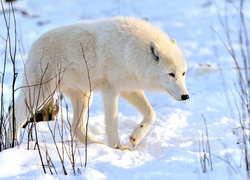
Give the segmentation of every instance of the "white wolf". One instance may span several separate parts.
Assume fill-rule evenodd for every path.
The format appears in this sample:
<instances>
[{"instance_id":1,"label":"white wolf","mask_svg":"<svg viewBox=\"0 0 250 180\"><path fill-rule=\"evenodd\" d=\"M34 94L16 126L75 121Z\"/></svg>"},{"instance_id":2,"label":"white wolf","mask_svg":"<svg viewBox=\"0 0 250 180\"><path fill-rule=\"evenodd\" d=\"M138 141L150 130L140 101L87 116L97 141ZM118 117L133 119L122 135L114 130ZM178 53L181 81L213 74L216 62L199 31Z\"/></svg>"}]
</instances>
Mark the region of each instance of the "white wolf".
<instances>
[{"instance_id":1,"label":"white wolf","mask_svg":"<svg viewBox=\"0 0 250 180\"><path fill-rule=\"evenodd\" d=\"M23 88L16 102L16 118L17 122L16 129L16 138L18 139L22 125L27 121L27 105L30 112L38 108L42 107L44 101L49 99L49 95L58 90L70 99L73 107L73 116L72 129L76 134L79 141L85 142L85 134L86 132L84 118L92 100L91 91L100 91L102 94L106 126L106 131L109 146L123 150L128 148L128 146L120 144L118 133L118 95L120 95L135 107L143 116L143 120L135 129L130 137L130 141L133 147L137 145L144 136L146 135L155 119L155 113L144 94L143 90L158 92L167 92L177 100L185 100L189 98L185 83L185 76L187 69L187 64L175 40L170 40L168 36L161 30L144 21L128 17L117 17L113 18L95 21L85 22L64 26L50 31L41 36L38 40L34 42L30 50L26 64L25 71L22 83ZM94 138L88 135L88 142L97 142Z\"/></svg>"}]
</instances>

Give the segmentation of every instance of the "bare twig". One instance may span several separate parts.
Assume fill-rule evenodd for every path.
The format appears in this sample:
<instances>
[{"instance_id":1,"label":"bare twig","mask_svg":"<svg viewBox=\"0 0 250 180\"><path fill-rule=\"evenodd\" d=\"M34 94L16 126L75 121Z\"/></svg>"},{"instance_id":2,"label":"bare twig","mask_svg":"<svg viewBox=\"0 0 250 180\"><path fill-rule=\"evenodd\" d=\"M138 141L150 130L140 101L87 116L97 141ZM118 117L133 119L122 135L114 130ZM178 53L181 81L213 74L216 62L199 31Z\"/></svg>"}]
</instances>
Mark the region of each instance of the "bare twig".
<instances>
[{"instance_id":1,"label":"bare twig","mask_svg":"<svg viewBox=\"0 0 250 180\"><path fill-rule=\"evenodd\" d=\"M33 112L28 103L26 99L25 102L26 106L29 111L29 112L33 117L34 115L34 123L35 137L36 137L35 142L36 140L35 145L35 147L39 148L38 149L38 151L41 163L42 163L43 170L46 175L46 173L45 164L44 164L42 156L40 147L38 139L37 131L36 126L36 117Z\"/></svg>"},{"instance_id":2,"label":"bare twig","mask_svg":"<svg viewBox=\"0 0 250 180\"><path fill-rule=\"evenodd\" d=\"M213 171L213 165L211 155L211 151L210 144L209 140L208 129L207 125L206 120L203 115L202 113L202 118L203 118L206 130L206 143L207 147L206 145L207 148L206 148L209 155L209 159L211 167L211 171Z\"/></svg>"},{"instance_id":3,"label":"bare twig","mask_svg":"<svg viewBox=\"0 0 250 180\"><path fill-rule=\"evenodd\" d=\"M82 55L84 60L84 64L85 63L88 76L87 79L88 77L89 89L90 93L88 97L88 101L87 108L88 106L87 114L86 129L85 144L85 168L87 165L87 151L88 135L88 131L89 115L89 110L90 100L92 93L92 88L89 69L88 63L85 56L82 44L80 43L82 51Z\"/></svg>"},{"instance_id":4,"label":"bare twig","mask_svg":"<svg viewBox=\"0 0 250 180\"><path fill-rule=\"evenodd\" d=\"M48 120L47 123L52 136L53 141L57 151L57 153L61 162L62 167L63 169L64 175L67 175L68 174L64 165L64 161L63 157L60 152L56 141L55 135L52 130L50 126Z\"/></svg>"},{"instance_id":5,"label":"bare twig","mask_svg":"<svg viewBox=\"0 0 250 180\"><path fill-rule=\"evenodd\" d=\"M250 177L250 162L249 158L250 156L249 149L250 141L249 134L245 131L249 131L250 127L250 65L250 57L249 32L248 27L246 23L246 17L244 13L244 0L238 1L226 1L223 19L218 10L217 11L220 24L223 29L226 36L226 40L224 40L218 32L211 28L216 35L220 40L230 56L234 61L235 66L236 66L238 82L239 83L235 84L236 93L238 97L237 100L234 93L232 93L234 101L235 106L238 113L238 119L240 126L241 133L237 133L236 135L240 134L239 139L241 139L237 143L242 154L240 161L245 163L246 174L246 178L249 179ZM235 26L231 27L232 23L234 25L229 17L229 13L231 6L237 13L238 17L237 21L238 25L236 31L236 39L232 38L235 37L231 30L235 30ZM233 45L237 42L241 49L237 50ZM238 98L240 100L240 105L238 105Z\"/></svg>"},{"instance_id":6,"label":"bare twig","mask_svg":"<svg viewBox=\"0 0 250 180\"><path fill-rule=\"evenodd\" d=\"M11 145L11 147L14 147L16 143L15 138L15 112L14 114L15 104L14 100L15 98L15 87L17 75L18 75L16 71L16 65L17 41L17 30L15 12L11 1L9 4L9 9L7 14L2 0L1 1L1 8L3 13L3 17L5 25L6 31L6 37L5 39L2 35L1 37L5 42L5 49L3 58L3 70L1 73L1 109L0 115L1 119L0 128L0 140L1 138L0 151L2 150L2 149L7 147L6 144L11 139L7 139L7 128L5 125L5 120L11 119L10 120L13 125L9 127L9 135L12 134ZM11 89L12 93L11 100L11 104L13 108L13 110L11 114L6 114L10 117L8 118L4 118L4 114L6 113L4 109L4 99L3 90L5 79L5 71L7 63L7 59L10 59L11 64L13 72L12 82ZM14 40L13 45L12 42L13 38Z\"/></svg>"}]
</instances>

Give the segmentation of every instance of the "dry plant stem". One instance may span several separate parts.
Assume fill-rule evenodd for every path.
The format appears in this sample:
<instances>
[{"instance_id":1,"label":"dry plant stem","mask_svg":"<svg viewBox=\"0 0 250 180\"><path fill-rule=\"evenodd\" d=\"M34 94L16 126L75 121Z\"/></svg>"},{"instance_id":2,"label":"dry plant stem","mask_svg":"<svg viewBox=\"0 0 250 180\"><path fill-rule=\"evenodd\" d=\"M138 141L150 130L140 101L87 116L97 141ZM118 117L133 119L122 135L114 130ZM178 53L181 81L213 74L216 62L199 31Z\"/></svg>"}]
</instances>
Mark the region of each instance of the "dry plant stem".
<instances>
[{"instance_id":1,"label":"dry plant stem","mask_svg":"<svg viewBox=\"0 0 250 180\"><path fill-rule=\"evenodd\" d=\"M79 147L77 140L76 143L75 143L78 150L78 153L80 161L81 166L83 166L82 161L81 155ZM80 170L79 168L78 175Z\"/></svg>"},{"instance_id":2,"label":"dry plant stem","mask_svg":"<svg viewBox=\"0 0 250 180\"><path fill-rule=\"evenodd\" d=\"M243 61L243 70L239 69L237 69L238 71L239 79L240 93L238 90L238 95L240 96L242 104L242 111L241 109L242 116L242 120L241 118L239 119L242 130L242 154L244 159L246 170L247 177L249 178L250 176L249 153L249 138L245 131L250 128L249 127L249 119L250 115L249 102L250 104L249 91L250 86L249 77L249 64L250 59L249 48L249 43L247 27L246 27L244 15L244 8L243 10L244 4L244 0L241 0L240 3L239 15L240 23L238 33L238 41L240 45L240 59L236 59L238 64L242 61ZM232 52L235 49L231 48Z\"/></svg>"},{"instance_id":3,"label":"dry plant stem","mask_svg":"<svg viewBox=\"0 0 250 180\"><path fill-rule=\"evenodd\" d=\"M0 126L0 152L5 149L6 145L6 140L4 136L4 135L6 131L4 125L4 100L3 87L5 79L5 74L7 58L7 49L8 43L7 43L8 41L2 37L2 38L5 42L4 60L3 65L3 71L1 73L1 90L2 88L1 95L1 104L0 121L1 119ZM5 18L5 9L4 9L2 0L1 0L1 4L4 16ZM8 27L7 30L9 30Z\"/></svg>"},{"instance_id":4,"label":"dry plant stem","mask_svg":"<svg viewBox=\"0 0 250 180\"><path fill-rule=\"evenodd\" d=\"M59 125L58 120L57 118L55 121L54 133L52 134L55 145L57 148L57 145L55 140L55 136L56 126L58 129L59 135L61 139L61 144L62 142L61 149L62 155L58 154L60 158L62 165L63 166L64 166L65 158L64 160L65 154L64 155L66 147L64 141L64 125L63 120L64 122L63 118L61 118L62 124L60 129ZM67 173L66 169L64 169L64 174L65 172ZM49 127L49 123L48 121L48 125ZM61 153L58 151L57 149L58 153Z\"/></svg>"},{"instance_id":5,"label":"dry plant stem","mask_svg":"<svg viewBox=\"0 0 250 180\"><path fill-rule=\"evenodd\" d=\"M38 150L38 151L41 163L42 163L43 170L46 175L46 171L42 156L40 147L38 139L37 131L36 126L36 115L35 117L34 115L28 104L26 100L25 101L26 107L27 107L31 115L34 116L34 126L36 140L35 145L36 148L37 146Z\"/></svg>"},{"instance_id":6,"label":"dry plant stem","mask_svg":"<svg viewBox=\"0 0 250 180\"><path fill-rule=\"evenodd\" d=\"M88 64L86 59L85 56L82 44L80 43L82 51L82 55L86 66L88 77L89 86L90 94L89 94L87 107L88 107L87 113L86 128L85 144L85 165L84 165L86 168L87 164L87 146L88 140L87 142L88 138L88 131L89 115L89 110L90 100L92 93L92 89L90 75Z\"/></svg>"},{"instance_id":7,"label":"dry plant stem","mask_svg":"<svg viewBox=\"0 0 250 180\"><path fill-rule=\"evenodd\" d=\"M33 116L34 123L35 139L35 147L39 148L38 149L38 151L41 163L42 163L43 170L46 175L46 171L42 156L42 155L39 143L37 130L36 125L36 113L40 107L38 104L39 100L39 99L37 99L36 102L31 103L33 102L27 102L27 100L25 100L25 103L28 110L31 116ZM48 67L48 63L47 65L44 72L43 71L39 86L38 94L38 98L39 98L40 98L42 91L43 79L45 74ZM31 98L30 96L29 100L30 98L30 101L31 101ZM29 94L31 96L30 91ZM35 108L34 106L35 103ZM35 99L33 100L35 101ZM29 88L30 90L30 87Z\"/></svg>"},{"instance_id":8,"label":"dry plant stem","mask_svg":"<svg viewBox=\"0 0 250 180\"><path fill-rule=\"evenodd\" d=\"M12 87L12 110L13 108L12 115L12 125L13 123L12 130L13 134L12 145L10 146L14 147L15 145L15 128L16 130L15 123L15 110L14 112L15 106L15 102L14 104L15 96L15 87L16 79L18 74L16 72L16 67L15 62L16 58L17 46L17 40L16 23L15 14L12 3L11 1L10 6L10 7L13 19L14 27L14 46L13 48L12 46L12 41L10 33L11 21L11 15L9 15L8 23L6 18L5 20L6 26L8 30L7 31L7 41L9 50L9 54L12 65L13 72ZM12 51L12 47L13 49L13 53Z\"/></svg>"},{"instance_id":9,"label":"dry plant stem","mask_svg":"<svg viewBox=\"0 0 250 180\"><path fill-rule=\"evenodd\" d=\"M64 162L65 162L64 157L64 150L66 150L66 148L64 142L64 130L63 115L62 118L62 124L60 128L57 120L55 120L55 123L54 130L53 132L50 126L48 121L47 120L47 124L49 128L50 132L52 136L53 141L57 151L57 153L61 162L62 168L65 176L66 175L68 174L65 167ZM58 129L59 135L61 139L62 143L61 147L61 151L60 153L59 146L58 146L56 141L56 137L55 133L56 129ZM59 70L57 82L56 89L59 89L60 91L60 81L61 81L63 76L61 76L61 70L59 67L58 71ZM55 92L54 90L53 95Z\"/></svg>"},{"instance_id":10,"label":"dry plant stem","mask_svg":"<svg viewBox=\"0 0 250 180\"><path fill-rule=\"evenodd\" d=\"M70 153L69 158L71 162L72 168L75 175L76 175L75 166L75 155L76 149L74 145L74 140L76 136L77 131L76 127L75 130L74 128L72 132L72 129L71 131L72 127L68 119L69 128L70 126L70 131L71 139L69 147L70 147L70 151L69 151ZM82 113L82 109L81 108L80 113ZM78 122L81 120L79 117ZM77 103L78 105L78 100Z\"/></svg>"},{"instance_id":11,"label":"dry plant stem","mask_svg":"<svg viewBox=\"0 0 250 180\"><path fill-rule=\"evenodd\" d=\"M220 157L212 154L212 156L217 158L223 161L230 166L232 170L233 170L235 174L238 174L236 170L232 165L230 162L230 161L227 155L225 155L227 159L227 160Z\"/></svg>"},{"instance_id":12,"label":"dry plant stem","mask_svg":"<svg viewBox=\"0 0 250 180\"><path fill-rule=\"evenodd\" d=\"M209 140L208 129L207 125L206 120L203 115L202 113L202 115L204 122L206 130L206 139L207 137L206 146L207 144L206 148L207 146L207 151L209 155L209 159L211 167L211 171L213 171L213 165L211 155L211 151L210 144Z\"/></svg>"},{"instance_id":13,"label":"dry plant stem","mask_svg":"<svg viewBox=\"0 0 250 180\"><path fill-rule=\"evenodd\" d=\"M74 141L75 137L74 134L76 134L72 130L68 115L68 105L64 99L65 106L66 108L66 112L67 116L66 117L66 122L68 123L62 123L61 130L60 129L59 134L62 140L63 138L62 136L65 134L61 132L65 132L66 137L68 137L67 135L67 131L64 130L67 129L70 133L70 141L68 141L67 146L66 146L64 142L62 142L63 154L65 150L67 155L69 160L70 160L72 168L74 175L76 175L76 172L79 174L79 169L76 171L76 164L75 157L76 151L78 148L79 157L81 161L80 151L79 148L77 144L77 141ZM62 109L61 111L61 116L62 122L65 122L63 115ZM61 100L61 107L63 107L62 102L62 98L60 98ZM64 157L64 155L61 156ZM58 127L59 129L59 124Z\"/></svg>"},{"instance_id":14,"label":"dry plant stem","mask_svg":"<svg viewBox=\"0 0 250 180\"><path fill-rule=\"evenodd\" d=\"M2 0L1 1L1 5L3 13L3 15L5 23L5 27L7 31L7 33L5 41L5 45L4 64L4 71L2 75L2 86L4 82L4 77L6 64L7 60L7 50L9 53L9 57L11 61L12 65L13 72L12 87L12 110L13 108L12 115L12 123L13 125L11 130L12 132L12 139L11 146L14 147L15 145L15 115L14 113L15 105L14 101L15 97L15 85L17 76L16 69L16 64L15 64L17 48L17 38L16 25L16 21L14 9L11 1L9 4L9 15L7 18L6 13L3 4ZM1 96L2 107L1 108L1 123L3 120L3 115L4 111L3 102L3 94ZM14 33L14 44L12 47L12 36L10 30L11 32L11 26L12 22L14 25L13 29ZM1 136L3 135L3 131L1 131ZM3 89L2 88L2 93L3 93Z\"/></svg>"},{"instance_id":15,"label":"dry plant stem","mask_svg":"<svg viewBox=\"0 0 250 180\"><path fill-rule=\"evenodd\" d=\"M250 130L250 106L249 108L250 100L250 79L249 81L250 75L250 58L249 35L249 31L247 28L244 12L244 6L245 0L241 0L237 2L238 7L236 6L234 1L226 1L225 5L224 20L220 14L218 10L217 10L220 23L223 29L226 36L227 44L220 35L213 29L213 30L223 44L227 51L234 61L236 67L238 80L238 85L234 85L241 102L241 107L238 107L238 102L235 97L233 93L234 103L236 107L238 114L238 119L240 124L241 132L241 137L240 135L241 142L238 143L240 149L242 153L241 162L244 161L246 170L246 177L250 179L249 145L250 144L249 140L249 136L246 131ZM238 13L238 18L237 35L233 34L231 30L235 30L235 25L232 29L229 25L234 24L230 20L228 16L229 8L232 6L234 10ZM240 48L239 50L235 49L234 44L239 43ZM236 40L233 41L233 37L236 37Z\"/></svg>"},{"instance_id":16,"label":"dry plant stem","mask_svg":"<svg viewBox=\"0 0 250 180\"><path fill-rule=\"evenodd\" d=\"M199 156L200 164L203 171L203 167L201 155L201 146L200 135L198 133L198 137L199 151Z\"/></svg>"},{"instance_id":17,"label":"dry plant stem","mask_svg":"<svg viewBox=\"0 0 250 180\"><path fill-rule=\"evenodd\" d=\"M6 146L4 135L5 132L4 127L4 101L3 88L5 76L6 63L7 59L6 57L7 51L7 43L5 43L5 48L3 66L3 71L1 73L1 90L2 88L1 95L1 103L0 120L1 120L0 123L0 153L4 148L5 150L5 144ZM3 6L3 4L2 0L1 1L1 6L4 13L5 14ZM2 36L1 37L5 42L7 42ZM2 56L1 54L0 58Z\"/></svg>"},{"instance_id":18,"label":"dry plant stem","mask_svg":"<svg viewBox=\"0 0 250 180\"><path fill-rule=\"evenodd\" d=\"M68 125L68 128L65 123L65 125L67 129L67 131L68 129L70 133L70 137L71 141L68 143L67 144L69 149L67 149L65 144L63 143L66 153L68 157L72 164L72 162L71 157L69 152L71 152L71 145L73 142L73 138L74 138L72 133L71 131L71 127L68 117L68 106L66 102L67 101L63 101L65 102L66 112L66 117ZM61 118L64 122L63 112L61 108ZM61 105L59 106L63 107L62 102L62 95L60 99ZM67 132L66 130L65 133L66 137L68 137Z\"/></svg>"},{"instance_id":19,"label":"dry plant stem","mask_svg":"<svg viewBox=\"0 0 250 180\"><path fill-rule=\"evenodd\" d=\"M200 163L203 173L207 172L206 171L206 164L205 159L206 155L204 151L203 139L203 135L202 133L202 137L200 141L200 136L198 133L198 137L199 149L199 157ZM202 159L202 154L204 156ZM203 153L202 151L203 148Z\"/></svg>"},{"instance_id":20,"label":"dry plant stem","mask_svg":"<svg viewBox=\"0 0 250 180\"><path fill-rule=\"evenodd\" d=\"M65 147L64 138L64 134L66 134L66 132L64 130L64 120L62 117L61 122L62 120L61 125L61 132L59 129L59 133L61 138L62 145L61 148L63 160L63 163L65 161L64 156L65 158L65 153L64 149L67 149ZM58 121L56 118L56 122L58 125Z\"/></svg>"},{"instance_id":21,"label":"dry plant stem","mask_svg":"<svg viewBox=\"0 0 250 180\"><path fill-rule=\"evenodd\" d=\"M241 0L240 3L240 23L241 23L239 31L239 40L241 48L241 57L242 57L244 61L245 73L245 78L247 86L248 88L249 86L249 67L250 55L249 42L247 26L246 27L245 19L243 11L244 5L244 0ZM249 99L249 93L250 91L249 88L246 94L247 98ZM249 100L247 101L249 102ZM244 47L246 48L243 48ZM249 108L248 109L249 111Z\"/></svg>"},{"instance_id":22,"label":"dry plant stem","mask_svg":"<svg viewBox=\"0 0 250 180\"><path fill-rule=\"evenodd\" d=\"M55 92L59 86L62 79L63 75L61 77L62 72L65 72L60 70L62 69L59 69L58 77L60 77L57 80L57 84L55 89L50 94L48 97L44 97L43 103L39 106L38 101L39 103L39 99L37 101L35 107L35 112L36 112L48 102L50 102L47 100L50 100L53 96ZM67 173L66 169L64 165L64 155L60 153L59 148L56 142L55 134L55 130L54 128L54 132L51 128L48 121L48 126L52 136L52 138L56 148L58 156L59 156L64 173L64 175L67 175ZM40 82L38 93L38 98L40 98L41 98L42 94L44 91L43 86L44 82L43 80L49 65L48 63L42 75ZM34 120L34 125L36 137L36 140L39 147L38 140L36 127L36 123L35 118L33 114L30 114L33 116ZM58 126L59 131L60 133L60 129ZM40 155L40 150L38 150L39 152ZM62 144L62 148L63 150L63 146ZM46 152L47 154L49 153L47 152ZM57 76L55 76L56 77L57 79ZM42 162L42 157L41 160ZM42 72L42 69L41 70ZM55 127L56 129L56 126ZM43 165L43 162L42 163Z\"/></svg>"},{"instance_id":23,"label":"dry plant stem","mask_svg":"<svg viewBox=\"0 0 250 180\"><path fill-rule=\"evenodd\" d=\"M75 154L77 148L78 150L79 153L79 146L78 148L77 143L78 142L73 140L75 139L75 130L72 131L72 128L69 120L68 113L69 112L68 107L68 105L65 100L66 107L67 117L66 116L68 127L68 129L70 133L70 142L68 144L69 150L68 152L66 151L70 161L71 161L72 168L75 175L76 175L75 164ZM80 160L81 160L80 152L79 154ZM74 148L74 143L75 142L75 146ZM71 152L71 154L68 153ZM67 150L66 147L65 149Z\"/></svg>"},{"instance_id":24,"label":"dry plant stem","mask_svg":"<svg viewBox=\"0 0 250 180\"><path fill-rule=\"evenodd\" d=\"M12 108L15 109L15 86L18 73L16 71L16 64L15 59L16 61L17 43L17 37L16 26L16 22L15 15L13 7L12 2L10 3L13 17L14 23L14 32L15 30L14 37L14 50L13 54L12 51L11 38L9 38L10 54L13 69L13 73L12 88ZM12 111L12 116L13 132L12 147L16 146L15 145L15 137L16 128L15 126L16 122L15 115L15 111Z\"/></svg>"},{"instance_id":25,"label":"dry plant stem","mask_svg":"<svg viewBox=\"0 0 250 180\"><path fill-rule=\"evenodd\" d=\"M207 172L206 162L207 160L207 154L204 147L204 137L202 133L202 148L203 156L204 156L202 160L201 160L203 163L202 162L203 166L203 171L204 173Z\"/></svg>"},{"instance_id":26,"label":"dry plant stem","mask_svg":"<svg viewBox=\"0 0 250 180\"><path fill-rule=\"evenodd\" d=\"M60 132L60 128L59 130L59 134L61 138L62 142L62 149L63 153L62 157L64 158L64 151L65 151L68 158L70 160L73 171L73 172L76 176L75 169L75 160L74 156L75 152L74 147L74 134L71 128L71 125L68 116L68 105L62 95L61 94L59 98L61 103L61 105L59 106L63 107L62 101L64 100L65 105L66 109L66 115L67 123L69 124L63 123L62 123L62 127L61 125L62 130ZM63 141L64 132L65 132L66 137L68 137L67 132L68 131L64 131L64 128L66 128L70 133L70 141L66 144L68 145L67 147ZM61 108L61 116L62 122L65 122L64 121L63 112ZM58 127L59 129L59 125Z\"/></svg>"},{"instance_id":27,"label":"dry plant stem","mask_svg":"<svg viewBox=\"0 0 250 180\"><path fill-rule=\"evenodd\" d=\"M48 152L47 146L45 151L46 153L46 157L47 165L49 168L50 173L53 175L53 173L51 169L51 165L50 165L52 162Z\"/></svg>"},{"instance_id":28,"label":"dry plant stem","mask_svg":"<svg viewBox=\"0 0 250 180\"><path fill-rule=\"evenodd\" d=\"M240 112L240 110L238 106L237 101L234 95L233 96L235 105L236 109L237 109L239 122L241 127L243 136L245 136L242 138L246 139L245 138L249 141L249 138L247 133L245 129L246 129L245 125L244 116L243 118ZM235 88L237 91L241 99L241 100L245 105L245 102L243 102L245 100L240 96L240 92L238 91L236 85Z\"/></svg>"},{"instance_id":29,"label":"dry plant stem","mask_svg":"<svg viewBox=\"0 0 250 180\"><path fill-rule=\"evenodd\" d=\"M32 123L29 127L29 124L27 130L28 128L28 137L27 150L31 149L29 148L30 146L30 141L31 141L35 140L33 139L32 130L34 125L33 121Z\"/></svg>"},{"instance_id":30,"label":"dry plant stem","mask_svg":"<svg viewBox=\"0 0 250 180\"><path fill-rule=\"evenodd\" d=\"M82 175L82 173L80 169L78 167L77 170L78 174Z\"/></svg>"},{"instance_id":31,"label":"dry plant stem","mask_svg":"<svg viewBox=\"0 0 250 180\"><path fill-rule=\"evenodd\" d=\"M64 173L64 175L67 175L67 173L66 169L64 165L64 160L62 155L61 157L61 154L57 145L55 135L52 130L49 124L49 121L47 121L48 126L52 136L53 141L57 151L57 153L60 159L61 163Z\"/></svg>"},{"instance_id":32,"label":"dry plant stem","mask_svg":"<svg viewBox=\"0 0 250 180\"><path fill-rule=\"evenodd\" d=\"M68 126L69 128L66 127L64 122L63 113L61 109L61 116L62 122L61 126L59 125L57 120L56 120L54 128L54 131L53 131L48 122L48 126L51 133L54 144L57 150L57 153L60 159L63 170L65 175L67 175L67 173L66 169L64 165L65 162L64 157L64 153L65 151L71 163L73 171L73 172L76 176L75 161L75 154L77 146L78 145L74 146L74 133L70 130L72 129L68 118L68 106L65 100L67 115L67 121L69 126ZM66 134L66 138L67 136L66 132L64 128L66 128L70 131L70 135L71 139L69 146L68 145L69 149L68 151L67 148L64 142L64 133ZM55 133L56 129L58 129L60 138L61 138L62 142L61 148L62 152L59 151L59 147L56 142L56 137ZM57 80L58 84L56 89L59 89L59 93L60 91L60 82L62 78L60 75L62 74L60 73L57 75L59 76L59 80ZM61 99L61 102L62 104L62 99L61 97L58 99ZM61 72L61 69L58 70ZM62 105L61 103L61 107L62 107Z\"/></svg>"},{"instance_id":33,"label":"dry plant stem","mask_svg":"<svg viewBox=\"0 0 250 180\"><path fill-rule=\"evenodd\" d=\"M48 149L45 138L44 138L42 134L40 135L42 136L45 148L46 159L48 168L49 168L51 174L53 175L52 169L52 167L57 175L58 175L58 174L55 167L53 162L52 161L51 157L50 157Z\"/></svg>"},{"instance_id":34,"label":"dry plant stem","mask_svg":"<svg viewBox=\"0 0 250 180\"><path fill-rule=\"evenodd\" d=\"M203 173L206 173L207 171L207 164L211 167L211 171L213 171L213 165L211 155L211 151L209 139L208 129L207 125L206 120L202 114L202 118L203 118L206 130L206 140L204 140L204 137L202 133L201 137L201 141L200 138L199 134L198 133L199 149L199 155L201 167L203 171Z\"/></svg>"}]
</instances>

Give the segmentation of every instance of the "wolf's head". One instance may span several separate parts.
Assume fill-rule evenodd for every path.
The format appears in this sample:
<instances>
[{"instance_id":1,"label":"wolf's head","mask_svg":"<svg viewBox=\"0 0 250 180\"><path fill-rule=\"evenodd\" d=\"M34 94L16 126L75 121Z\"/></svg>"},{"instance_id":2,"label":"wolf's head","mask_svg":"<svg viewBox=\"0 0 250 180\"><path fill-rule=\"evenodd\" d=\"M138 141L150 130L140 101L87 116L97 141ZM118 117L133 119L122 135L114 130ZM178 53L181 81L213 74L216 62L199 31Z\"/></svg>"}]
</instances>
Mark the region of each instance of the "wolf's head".
<instances>
[{"instance_id":1,"label":"wolf's head","mask_svg":"<svg viewBox=\"0 0 250 180\"><path fill-rule=\"evenodd\" d=\"M185 83L185 79L187 68L187 64L185 59L182 53L175 40L170 40L167 34L159 28L155 27L144 21L138 21L130 26L124 26L129 27L127 30L129 39L125 42L126 46L124 50L126 66L128 68L128 72L133 73L129 75L134 78L133 80L137 81L138 85L144 90L159 92L167 92L178 101L187 100L189 97L188 92ZM124 23L126 24L132 23L130 22ZM126 60L130 59L130 61Z\"/></svg>"},{"instance_id":2,"label":"wolf's head","mask_svg":"<svg viewBox=\"0 0 250 180\"><path fill-rule=\"evenodd\" d=\"M187 69L187 65L186 61L175 40L170 40L165 44L157 44L157 42L150 42L148 51L151 57L150 61L154 62L150 63L151 69L148 75L149 79L154 82L154 87L151 89L168 92L172 97L179 101L186 100L189 98L188 92L185 84L185 80Z\"/></svg>"}]
</instances>

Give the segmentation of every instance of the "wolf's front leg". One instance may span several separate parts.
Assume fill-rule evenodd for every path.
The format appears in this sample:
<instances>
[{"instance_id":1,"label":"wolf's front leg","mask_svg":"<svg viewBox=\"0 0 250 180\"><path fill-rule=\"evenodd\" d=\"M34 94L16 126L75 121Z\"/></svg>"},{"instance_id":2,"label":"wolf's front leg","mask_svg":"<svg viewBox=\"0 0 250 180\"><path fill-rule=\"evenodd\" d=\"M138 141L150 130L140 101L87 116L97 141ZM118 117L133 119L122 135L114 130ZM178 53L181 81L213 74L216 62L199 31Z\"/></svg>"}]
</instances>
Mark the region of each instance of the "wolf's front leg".
<instances>
[{"instance_id":1,"label":"wolf's front leg","mask_svg":"<svg viewBox=\"0 0 250 180\"><path fill-rule=\"evenodd\" d=\"M147 99L143 91L134 91L132 92L121 92L121 96L124 98L129 102L136 108L141 112L144 117L142 122L137 126L130 137L130 141L133 147L135 147L148 132L150 128L155 120L155 113L153 109Z\"/></svg>"},{"instance_id":2,"label":"wolf's front leg","mask_svg":"<svg viewBox=\"0 0 250 180\"><path fill-rule=\"evenodd\" d=\"M119 93L110 85L105 85L102 90L102 94L104 110L106 126L106 132L108 140L108 146L110 146L110 147L122 150L129 150L129 147L125 145L121 145L120 142L118 135L118 95Z\"/></svg>"}]
</instances>

